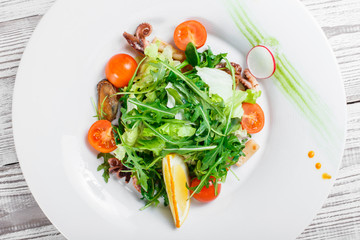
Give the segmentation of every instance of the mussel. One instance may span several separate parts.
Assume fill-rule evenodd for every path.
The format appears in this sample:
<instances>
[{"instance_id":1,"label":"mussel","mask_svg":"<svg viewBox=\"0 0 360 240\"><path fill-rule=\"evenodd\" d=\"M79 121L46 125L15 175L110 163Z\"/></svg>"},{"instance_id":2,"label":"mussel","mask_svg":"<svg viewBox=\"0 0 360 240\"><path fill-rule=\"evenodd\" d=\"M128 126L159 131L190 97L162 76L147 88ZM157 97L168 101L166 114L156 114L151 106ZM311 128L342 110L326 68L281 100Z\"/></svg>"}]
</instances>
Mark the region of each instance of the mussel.
<instances>
[{"instance_id":1,"label":"mussel","mask_svg":"<svg viewBox=\"0 0 360 240\"><path fill-rule=\"evenodd\" d=\"M98 114L107 120L111 122L115 119L118 111L119 105L118 96L113 94L117 94L116 88L107 80L105 79L100 81L97 85L98 97Z\"/></svg>"}]
</instances>

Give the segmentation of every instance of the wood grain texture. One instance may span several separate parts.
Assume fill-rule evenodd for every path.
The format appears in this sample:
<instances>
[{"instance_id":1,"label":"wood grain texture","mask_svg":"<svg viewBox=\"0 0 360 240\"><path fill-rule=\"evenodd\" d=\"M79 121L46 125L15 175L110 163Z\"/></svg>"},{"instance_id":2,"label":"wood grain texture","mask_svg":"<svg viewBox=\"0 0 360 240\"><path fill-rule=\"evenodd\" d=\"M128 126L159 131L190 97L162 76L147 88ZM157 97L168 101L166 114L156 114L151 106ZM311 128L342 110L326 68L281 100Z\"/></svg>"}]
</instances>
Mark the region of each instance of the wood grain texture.
<instances>
[{"instance_id":1,"label":"wood grain texture","mask_svg":"<svg viewBox=\"0 0 360 240\"><path fill-rule=\"evenodd\" d=\"M348 103L360 101L360 0L303 0L302 1L320 25L328 38L337 58L344 81L347 99Z\"/></svg>"},{"instance_id":2,"label":"wood grain texture","mask_svg":"<svg viewBox=\"0 0 360 240\"><path fill-rule=\"evenodd\" d=\"M0 168L0 227L0 234L7 234L19 231L51 224L44 214L40 210L29 190L22 174L19 164L13 164L13 165Z\"/></svg>"},{"instance_id":3,"label":"wood grain texture","mask_svg":"<svg viewBox=\"0 0 360 240\"><path fill-rule=\"evenodd\" d=\"M30 16L41 15L45 14L45 13L51 6L55 1L56 0L4 0L0 1L0 22L4 22L13 20L17 19L26 18Z\"/></svg>"},{"instance_id":4,"label":"wood grain texture","mask_svg":"<svg viewBox=\"0 0 360 240\"><path fill-rule=\"evenodd\" d=\"M318 240L322 239L351 240L360 239L360 0L302 0L301 1L319 23L330 42L339 63L344 82L348 105L348 125L346 144L343 160L335 184L322 208L312 222L297 239L302 240ZM21 56L30 37L41 17L55 1L53 0L0 0L0 154L0 239L64 239L42 212L29 191L20 169L16 155L12 133L11 113L12 99L15 77Z\"/></svg>"}]
</instances>

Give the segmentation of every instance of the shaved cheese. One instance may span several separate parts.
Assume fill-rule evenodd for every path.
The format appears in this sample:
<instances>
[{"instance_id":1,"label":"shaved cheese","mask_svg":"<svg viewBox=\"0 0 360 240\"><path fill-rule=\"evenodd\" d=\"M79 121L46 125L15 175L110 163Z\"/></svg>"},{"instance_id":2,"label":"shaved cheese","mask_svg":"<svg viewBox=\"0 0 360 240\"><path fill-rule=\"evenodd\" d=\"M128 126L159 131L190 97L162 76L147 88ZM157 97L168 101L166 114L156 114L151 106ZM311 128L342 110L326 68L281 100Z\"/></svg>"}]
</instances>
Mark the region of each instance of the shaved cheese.
<instances>
[{"instance_id":1,"label":"shaved cheese","mask_svg":"<svg viewBox=\"0 0 360 240\"><path fill-rule=\"evenodd\" d=\"M231 75L219 69L213 68L205 68L207 67L202 68L196 67L197 72L198 71L197 75L209 86L209 93L212 94L216 94L220 96L225 101L232 96L233 92L232 89L233 85L233 81Z\"/></svg>"}]
</instances>

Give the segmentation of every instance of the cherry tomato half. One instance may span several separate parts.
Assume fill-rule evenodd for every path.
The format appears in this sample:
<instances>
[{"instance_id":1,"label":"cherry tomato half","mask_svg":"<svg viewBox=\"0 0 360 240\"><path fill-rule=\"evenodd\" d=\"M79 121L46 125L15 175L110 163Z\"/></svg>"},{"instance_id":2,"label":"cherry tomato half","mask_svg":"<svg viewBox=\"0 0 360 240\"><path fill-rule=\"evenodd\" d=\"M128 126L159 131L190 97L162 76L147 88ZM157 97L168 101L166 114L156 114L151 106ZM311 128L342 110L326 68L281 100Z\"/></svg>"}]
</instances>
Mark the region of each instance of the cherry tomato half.
<instances>
[{"instance_id":1,"label":"cherry tomato half","mask_svg":"<svg viewBox=\"0 0 360 240\"><path fill-rule=\"evenodd\" d=\"M242 105L244 112L241 122L242 127L250 134L259 132L263 129L264 125L265 119L264 113L262 109L258 104L244 103Z\"/></svg>"},{"instance_id":2,"label":"cherry tomato half","mask_svg":"<svg viewBox=\"0 0 360 240\"><path fill-rule=\"evenodd\" d=\"M116 145L115 140L113 135L111 122L110 122L106 120L98 120L91 126L88 132L88 140L91 146L94 148L98 151L104 153L108 153L116 149Z\"/></svg>"},{"instance_id":3,"label":"cherry tomato half","mask_svg":"<svg viewBox=\"0 0 360 240\"><path fill-rule=\"evenodd\" d=\"M195 199L196 199L201 202L208 202L212 201L216 199L220 193L221 189L221 183L218 183L217 193L219 194L215 195L215 187L212 181L215 178L211 177L212 180L209 180L209 186L207 189L206 186L203 186L203 187L199 193L196 193L193 195ZM198 178L194 178L191 182L190 186L191 188L196 187L199 185L200 181ZM192 195L192 190L191 193Z\"/></svg>"},{"instance_id":4,"label":"cherry tomato half","mask_svg":"<svg viewBox=\"0 0 360 240\"><path fill-rule=\"evenodd\" d=\"M190 20L182 23L177 26L174 32L174 41L177 47L182 50L184 51L185 50L188 43L191 42L198 48L202 47L205 43L207 38L207 32L205 28L200 22L194 20Z\"/></svg>"},{"instance_id":5,"label":"cherry tomato half","mask_svg":"<svg viewBox=\"0 0 360 240\"><path fill-rule=\"evenodd\" d=\"M106 66L105 71L106 77L114 86L118 88L127 86L128 84L135 72L137 67L137 63L134 58L127 54L118 54L111 57Z\"/></svg>"}]
</instances>

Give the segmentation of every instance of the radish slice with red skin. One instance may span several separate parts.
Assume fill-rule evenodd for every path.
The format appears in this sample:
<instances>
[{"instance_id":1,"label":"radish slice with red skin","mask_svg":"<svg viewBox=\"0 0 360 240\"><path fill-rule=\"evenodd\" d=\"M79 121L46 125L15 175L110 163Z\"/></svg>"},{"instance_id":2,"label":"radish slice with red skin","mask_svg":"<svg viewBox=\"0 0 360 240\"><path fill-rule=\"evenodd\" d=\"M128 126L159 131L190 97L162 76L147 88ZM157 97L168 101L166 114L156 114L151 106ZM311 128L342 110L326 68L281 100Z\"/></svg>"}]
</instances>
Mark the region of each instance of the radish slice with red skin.
<instances>
[{"instance_id":1,"label":"radish slice with red skin","mask_svg":"<svg viewBox=\"0 0 360 240\"><path fill-rule=\"evenodd\" d=\"M258 79L263 79L270 78L274 73L276 69L276 64L274 56L270 50L266 47L262 45L259 45L252 48L247 55L247 65L249 70L252 75Z\"/></svg>"}]
</instances>

